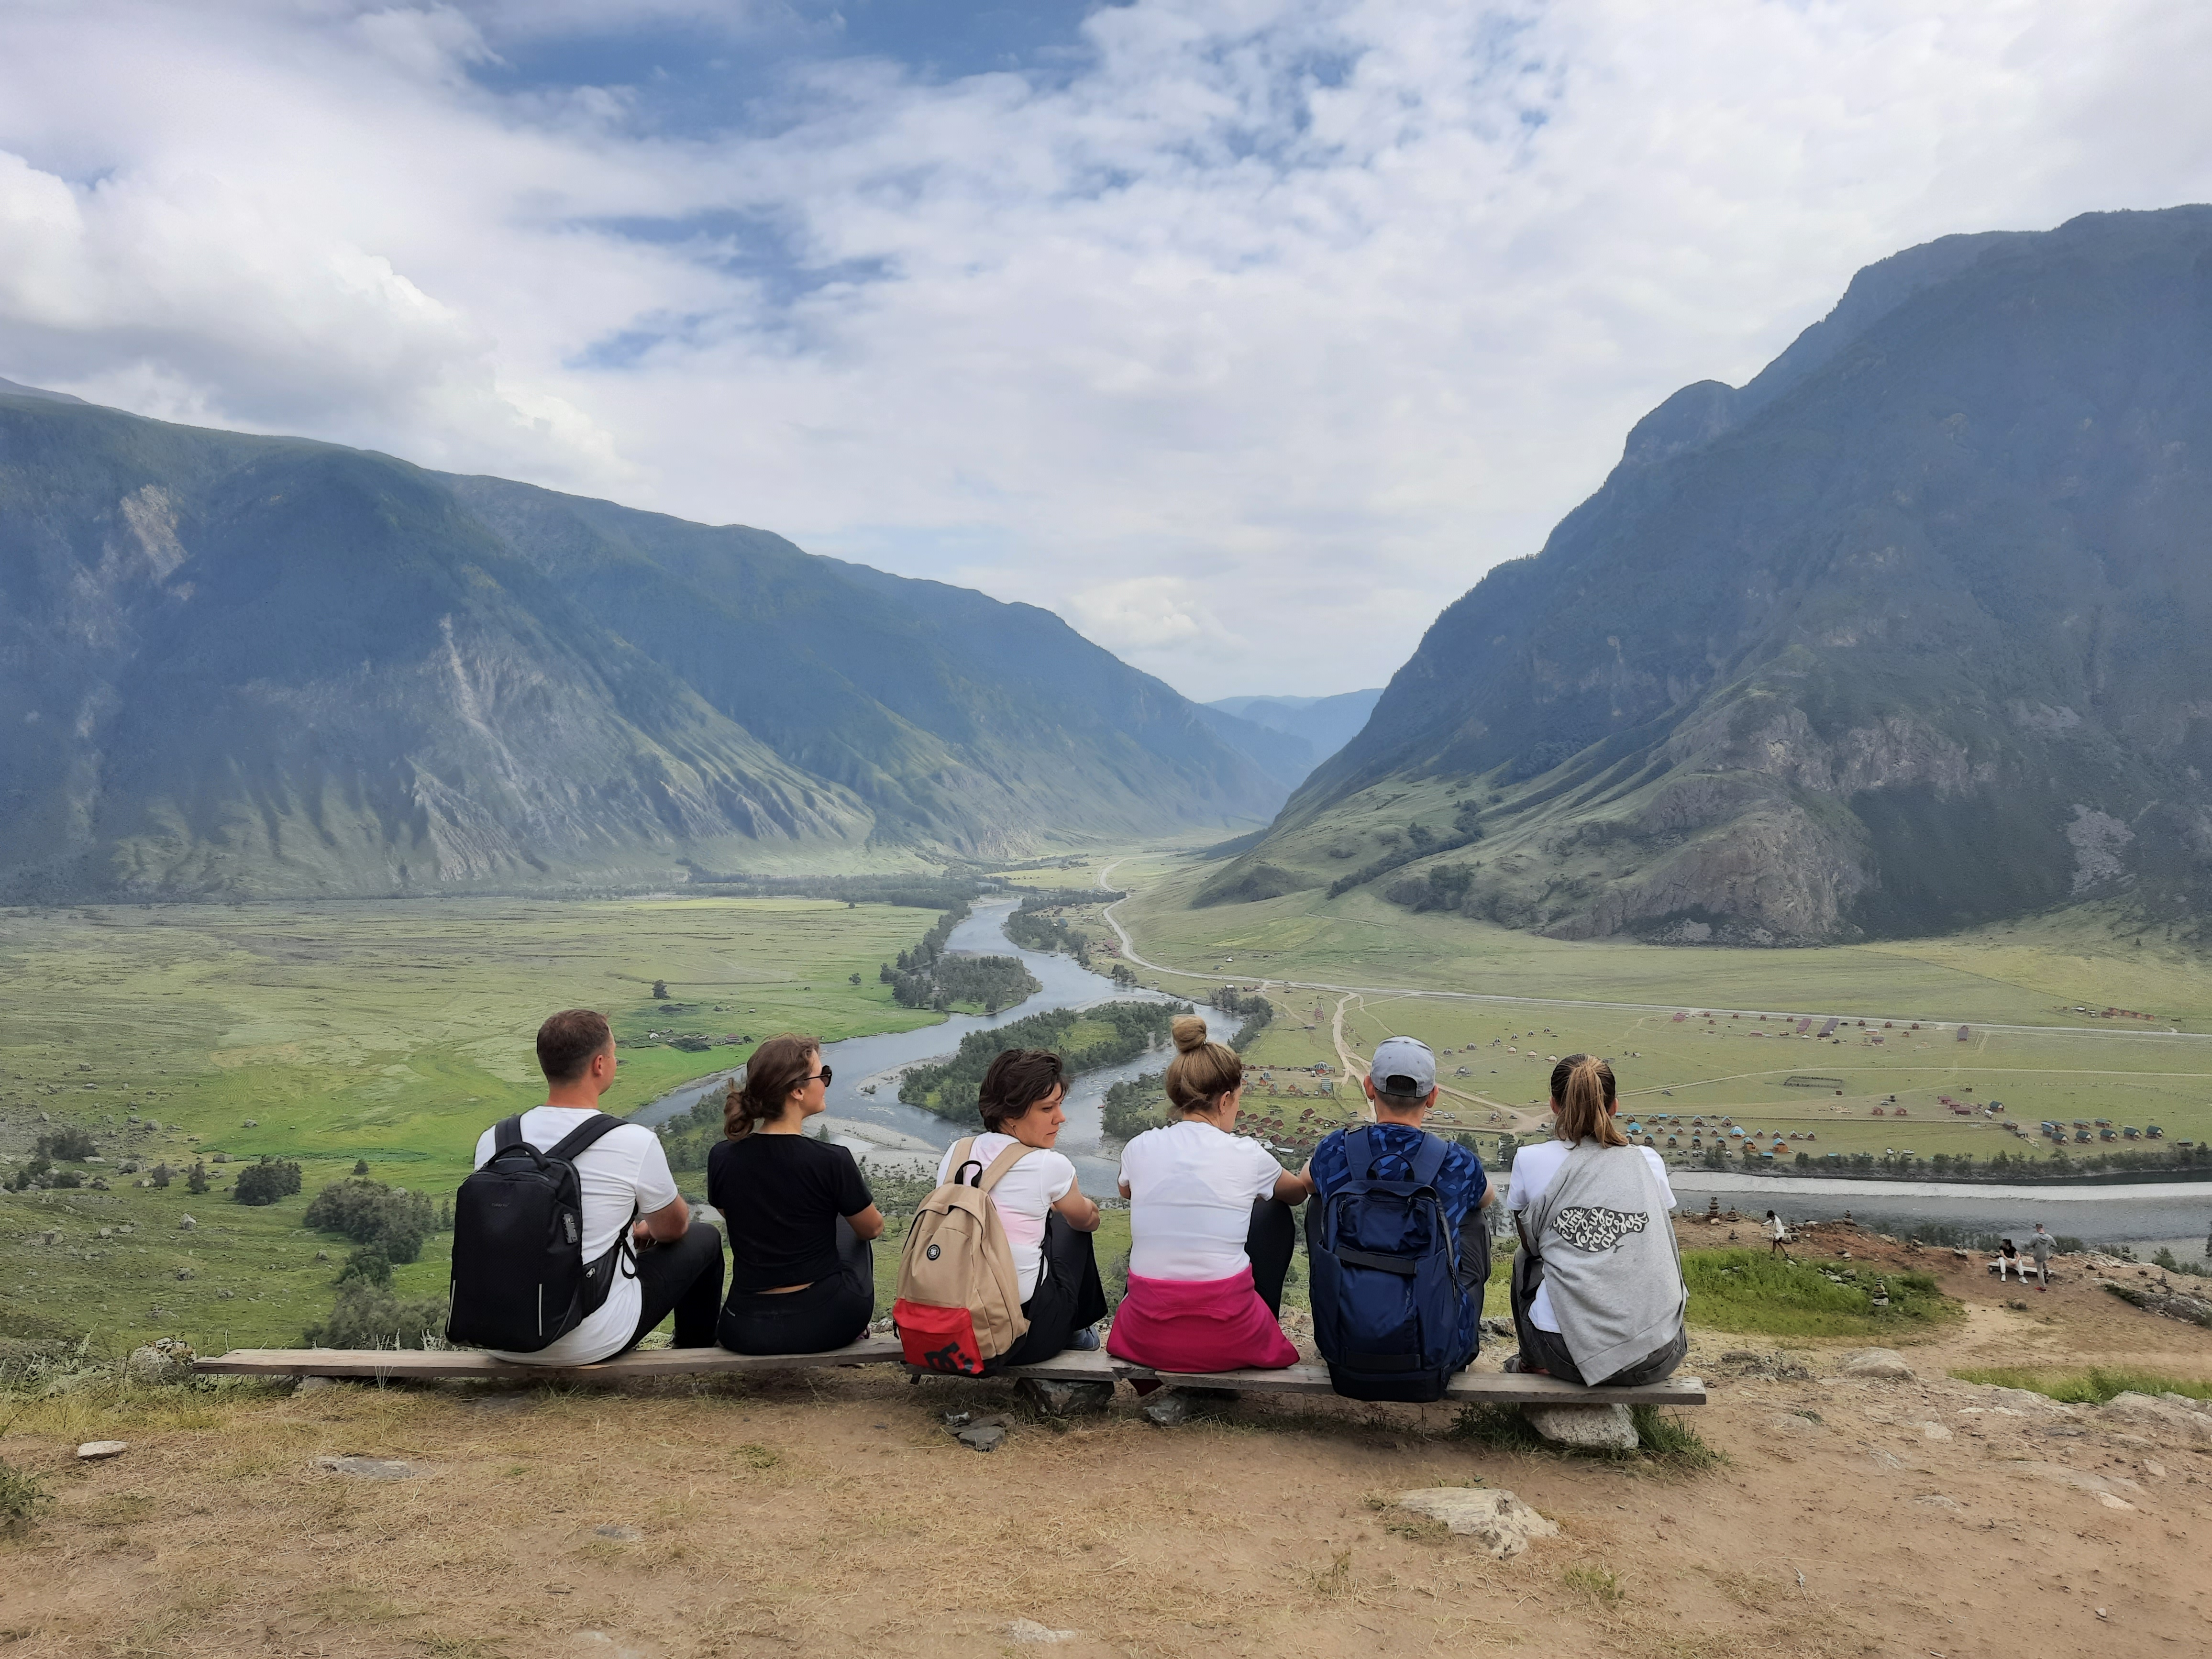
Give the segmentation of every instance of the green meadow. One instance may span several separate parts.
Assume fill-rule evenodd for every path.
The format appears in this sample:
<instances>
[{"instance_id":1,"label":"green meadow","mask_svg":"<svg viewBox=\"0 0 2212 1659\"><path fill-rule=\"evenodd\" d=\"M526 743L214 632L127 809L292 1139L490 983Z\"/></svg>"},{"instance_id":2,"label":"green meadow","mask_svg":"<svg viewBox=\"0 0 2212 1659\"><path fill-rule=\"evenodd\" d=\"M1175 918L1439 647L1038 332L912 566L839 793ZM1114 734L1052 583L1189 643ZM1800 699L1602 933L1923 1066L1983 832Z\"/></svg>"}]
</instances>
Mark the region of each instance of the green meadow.
<instances>
[{"instance_id":1,"label":"green meadow","mask_svg":"<svg viewBox=\"0 0 2212 1659\"><path fill-rule=\"evenodd\" d=\"M1108 878L1133 894L1114 910L1144 958L1183 972L1143 972L1145 983L1192 995L1236 975L1403 991L1275 990L1280 1016L1255 1042L1250 1058L1279 1073L1255 1103L1340 1116L1350 1103L1315 1099L1312 1080L1282 1078L1281 1070L1338 1061L1331 1029L1340 1011L1346 1044L1364 1052L1387 1035L1414 1035L1439 1050L1449 1111L1475 1130L1492 1128L1491 1112L1540 1104L1553 1057L1583 1050L1611 1057L1633 1111L1704 1116L1782 1135L1791 1155L1911 1151L1918 1157L2049 1156L2033 1127L2045 1119L2161 1127L2167 1140L2212 1139L2212 1041L2199 1034L2212 1033L2212 964L2121 913L2083 908L1949 938L1806 950L1736 950L1546 939L1449 915L1411 913L1361 889L1332 901L1316 890L1253 903L1190 908L1189 899L1218 864L1166 851L1121 860ZM1940 1101L1944 1095L1977 1106L1995 1099L2031 1133L2024 1141L1979 1114L1954 1115ZM1796 1034L1796 1022L1755 1017L1784 1013L1842 1016L1834 1037ZM2107 1007L2155 1015L2154 1021L2104 1017ZM2129 1144L2073 1146L2076 1157ZM1421 991L1476 994L1487 1000L1422 995ZM1674 1018L1684 1008L1719 1017Z\"/></svg>"},{"instance_id":2,"label":"green meadow","mask_svg":"<svg viewBox=\"0 0 2212 1659\"><path fill-rule=\"evenodd\" d=\"M629 1111L681 1082L743 1063L750 1042L690 1051L667 1045L668 1035L757 1039L796 1029L827 1040L932 1024L940 1016L895 1006L878 965L921 938L933 912L806 900L680 899L578 902L489 901L88 908L0 915L0 1177L29 1156L36 1134L66 1122L93 1128L108 1163L82 1167L111 1188L0 1194L0 1337L89 1332L105 1346L179 1334L201 1346L291 1345L326 1310L347 1241L301 1230L301 1215L315 1193L363 1160L378 1180L444 1197L465 1174L481 1128L542 1098L532 1038L547 1012L582 1005L606 1012L623 1047L611 1110ZM303 1191L264 1209L238 1205L228 1188L239 1163L267 1155L301 1162ZM125 1157L179 1170L205 1159L216 1188L193 1196L180 1175L166 1190L142 1188L115 1167ZM395 1276L401 1295L442 1294L447 1272L445 1235Z\"/></svg>"}]
</instances>

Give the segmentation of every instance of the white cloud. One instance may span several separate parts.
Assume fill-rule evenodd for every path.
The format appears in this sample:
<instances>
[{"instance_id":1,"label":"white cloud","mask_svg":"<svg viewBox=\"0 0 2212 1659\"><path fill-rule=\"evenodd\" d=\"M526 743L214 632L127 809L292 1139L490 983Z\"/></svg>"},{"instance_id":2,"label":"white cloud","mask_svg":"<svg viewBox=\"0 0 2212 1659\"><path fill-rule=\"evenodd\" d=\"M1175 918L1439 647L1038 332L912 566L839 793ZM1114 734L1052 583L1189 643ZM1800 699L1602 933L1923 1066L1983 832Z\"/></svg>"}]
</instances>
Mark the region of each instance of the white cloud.
<instances>
[{"instance_id":1,"label":"white cloud","mask_svg":"<svg viewBox=\"0 0 2212 1659\"><path fill-rule=\"evenodd\" d=\"M1608 469L1632 420L1687 380L1743 380L1831 303L1857 264L1950 230L2044 226L2087 209L2160 205L2212 195L2212 102L2195 94L2212 12L2151 3L1584 0L1475 9L1449 0L1144 0L1092 17L1088 67L1048 81L999 73L933 85L883 62L814 64L777 105L784 123L687 136L660 118L653 85L495 91L472 73L519 36L644 18L764 27L776 9L749 4L447 8L87 0L0 15L0 372L162 414L315 434L784 532L808 546L1044 604L1188 691L1331 691L1387 678L1437 611L1498 559L1523 554ZM696 226L678 238L624 234L653 219Z\"/></svg>"}]
</instances>

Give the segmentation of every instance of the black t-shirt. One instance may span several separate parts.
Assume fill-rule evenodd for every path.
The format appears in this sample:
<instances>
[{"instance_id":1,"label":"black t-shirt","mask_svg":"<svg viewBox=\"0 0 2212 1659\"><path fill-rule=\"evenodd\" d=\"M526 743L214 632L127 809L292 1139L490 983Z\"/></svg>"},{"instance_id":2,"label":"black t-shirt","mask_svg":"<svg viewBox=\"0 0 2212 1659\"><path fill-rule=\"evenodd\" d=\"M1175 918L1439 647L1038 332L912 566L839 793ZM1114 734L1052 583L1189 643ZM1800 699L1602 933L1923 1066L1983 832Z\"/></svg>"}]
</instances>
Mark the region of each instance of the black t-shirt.
<instances>
[{"instance_id":1,"label":"black t-shirt","mask_svg":"<svg viewBox=\"0 0 2212 1659\"><path fill-rule=\"evenodd\" d=\"M836 1220L866 1210L873 1201L849 1149L805 1136L755 1133L738 1141L720 1141L708 1152L708 1200L724 1217L732 1257L732 1291L755 1292L823 1279L838 1272Z\"/></svg>"}]
</instances>

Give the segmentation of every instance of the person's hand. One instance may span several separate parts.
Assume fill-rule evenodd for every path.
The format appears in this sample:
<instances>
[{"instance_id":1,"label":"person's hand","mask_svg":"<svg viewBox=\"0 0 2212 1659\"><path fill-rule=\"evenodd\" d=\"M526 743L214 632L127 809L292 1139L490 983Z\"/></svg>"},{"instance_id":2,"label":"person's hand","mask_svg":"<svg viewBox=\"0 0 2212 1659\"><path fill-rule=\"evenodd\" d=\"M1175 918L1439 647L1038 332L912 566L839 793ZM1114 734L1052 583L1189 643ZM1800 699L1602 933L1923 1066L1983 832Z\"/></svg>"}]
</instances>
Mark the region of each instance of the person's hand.
<instances>
[{"instance_id":1,"label":"person's hand","mask_svg":"<svg viewBox=\"0 0 2212 1659\"><path fill-rule=\"evenodd\" d=\"M632 1230L632 1241L634 1249L651 1248L656 1242L646 1224L641 1220L634 1224Z\"/></svg>"}]
</instances>

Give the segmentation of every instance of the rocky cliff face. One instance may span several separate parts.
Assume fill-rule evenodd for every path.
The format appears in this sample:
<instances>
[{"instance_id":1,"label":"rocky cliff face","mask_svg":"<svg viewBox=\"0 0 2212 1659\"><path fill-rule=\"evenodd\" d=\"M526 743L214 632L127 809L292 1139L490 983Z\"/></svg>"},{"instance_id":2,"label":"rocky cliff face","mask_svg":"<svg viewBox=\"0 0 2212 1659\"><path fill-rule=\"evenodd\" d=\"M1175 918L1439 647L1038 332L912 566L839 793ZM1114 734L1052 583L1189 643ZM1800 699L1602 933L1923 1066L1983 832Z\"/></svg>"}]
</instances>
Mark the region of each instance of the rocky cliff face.
<instances>
[{"instance_id":1,"label":"rocky cliff face","mask_svg":"<svg viewBox=\"0 0 2212 1659\"><path fill-rule=\"evenodd\" d=\"M962 854L1004 857L1077 833L1144 833L1265 817L1284 793L1211 731L1203 711L1075 635L1049 613L814 557L765 532L702 526L489 479L446 479L383 457L303 442L194 430L0 386L0 903L131 896L363 894L679 882L689 867L746 872Z\"/></svg>"},{"instance_id":2,"label":"rocky cliff face","mask_svg":"<svg viewBox=\"0 0 2212 1659\"><path fill-rule=\"evenodd\" d=\"M1863 271L1841 304L1746 387L1690 386L1640 422L1606 486L1564 520L1539 556L1498 568L1439 618L1359 736L1302 787L1250 860L1315 885L1370 866L1388 832L1423 823L1437 837L1470 812L1483 837L1379 876L1391 896L1575 938L1631 931L1657 939L1800 942L1939 931L2074 898L2126 891L2145 906L2192 915L2212 889L2212 736L2204 694L2212 657L2212 209L2086 217L2048 234L1950 238Z\"/></svg>"}]
</instances>

